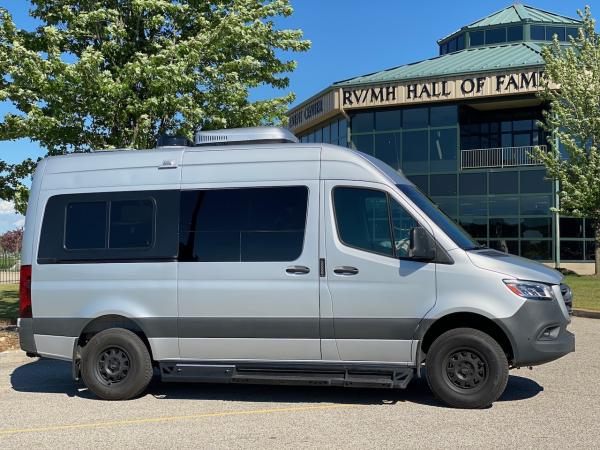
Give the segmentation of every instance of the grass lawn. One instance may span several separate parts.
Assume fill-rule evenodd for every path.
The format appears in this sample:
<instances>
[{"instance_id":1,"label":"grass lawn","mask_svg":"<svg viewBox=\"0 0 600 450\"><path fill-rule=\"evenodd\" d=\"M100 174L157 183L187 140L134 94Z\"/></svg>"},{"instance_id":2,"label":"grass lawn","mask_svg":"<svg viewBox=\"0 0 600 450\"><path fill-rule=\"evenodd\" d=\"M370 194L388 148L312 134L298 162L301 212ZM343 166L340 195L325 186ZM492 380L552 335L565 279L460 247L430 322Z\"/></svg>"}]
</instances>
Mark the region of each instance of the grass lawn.
<instances>
[{"instance_id":1,"label":"grass lawn","mask_svg":"<svg viewBox=\"0 0 600 450\"><path fill-rule=\"evenodd\" d=\"M585 276L569 275L565 277L564 282L573 288L573 307L576 308L592 310L600 310L600 277L590 276Z\"/></svg>"},{"instance_id":2,"label":"grass lawn","mask_svg":"<svg viewBox=\"0 0 600 450\"><path fill-rule=\"evenodd\" d=\"M5 318L16 319L18 316L18 302L19 298L18 293L18 284L0 284L0 318Z\"/></svg>"}]
</instances>

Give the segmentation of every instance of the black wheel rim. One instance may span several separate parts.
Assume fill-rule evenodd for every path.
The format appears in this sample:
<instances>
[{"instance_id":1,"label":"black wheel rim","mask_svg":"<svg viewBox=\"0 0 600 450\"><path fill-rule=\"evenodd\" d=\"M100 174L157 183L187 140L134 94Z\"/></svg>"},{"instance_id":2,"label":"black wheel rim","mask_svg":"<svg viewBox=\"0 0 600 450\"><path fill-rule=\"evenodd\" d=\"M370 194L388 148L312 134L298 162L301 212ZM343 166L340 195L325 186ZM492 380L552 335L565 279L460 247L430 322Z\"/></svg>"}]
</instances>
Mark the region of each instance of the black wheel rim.
<instances>
[{"instance_id":1,"label":"black wheel rim","mask_svg":"<svg viewBox=\"0 0 600 450\"><path fill-rule=\"evenodd\" d=\"M477 390L483 386L487 380L489 372L487 362L481 354L472 349L465 348L451 352L447 357L445 363L445 377L447 382L453 389L461 391L472 391Z\"/></svg>"},{"instance_id":2,"label":"black wheel rim","mask_svg":"<svg viewBox=\"0 0 600 450\"><path fill-rule=\"evenodd\" d=\"M109 385L119 383L126 379L130 371L131 365L129 356L126 351L119 347L109 347L99 353L97 361L96 370L98 377L104 384Z\"/></svg>"}]
</instances>

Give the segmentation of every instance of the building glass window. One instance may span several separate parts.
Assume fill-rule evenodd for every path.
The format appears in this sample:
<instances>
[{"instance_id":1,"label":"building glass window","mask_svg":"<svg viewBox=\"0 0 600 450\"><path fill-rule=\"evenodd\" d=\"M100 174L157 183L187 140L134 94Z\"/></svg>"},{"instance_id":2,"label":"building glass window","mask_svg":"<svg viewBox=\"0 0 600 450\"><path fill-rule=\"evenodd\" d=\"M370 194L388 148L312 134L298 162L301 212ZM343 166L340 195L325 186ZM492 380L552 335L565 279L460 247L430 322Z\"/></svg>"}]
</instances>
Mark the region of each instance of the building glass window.
<instances>
[{"instance_id":1,"label":"building glass window","mask_svg":"<svg viewBox=\"0 0 600 450\"><path fill-rule=\"evenodd\" d=\"M588 260L595 260L595 251L596 245L594 241L586 241L585 244L585 259Z\"/></svg>"},{"instance_id":2,"label":"building glass window","mask_svg":"<svg viewBox=\"0 0 600 450\"><path fill-rule=\"evenodd\" d=\"M432 175L431 183L430 192L432 196L449 196L457 194L457 178L456 174L444 174L442 175Z\"/></svg>"},{"instance_id":3,"label":"building glass window","mask_svg":"<svg viewBox=\"0 0 600 450\"><path fill-rule=\"evenodd\" d=\"M485 216L488 214L487 201L487 197L459 197L459 212L460 216Z\"/></svg>"},{"instance_id":4,"label":"building glass window","mask_svg":"<svg viewBox=\"0 0 600 450\"><path fill-rule=\"evenodd\" d=\"M353 114L351 118L352 122L351 124L352 128L352 134L356 133L371 132L374 130L374 112L361 112Z\"/></svg>"},{"instance_id":5,"label":"building glass window","mask_svg":"<svg viewBox=\"0 0 600 450\"><path fill-rule=\"evenodd\" d=\"M411 131L402 133L402 170L407 173L424 172L428 172L428 131Z\"/></svg>"},{"instance_id":6,"label":"building glass window","mask_svg":"<svg viewBox=\"0 0 600 450\"><path fill-rule=\"evenodd\" d=\"M338 121L335 121L331 123L330 128L330 138L332 143L334 144L338 144Z\"/></svg>"},{"instance_id":7,"label":"building glass window","mask_svg":"<svg viewBox=\"0 0 600 450\"><path fill-rule=\"evenodd\" d=\"M546 215L550 214L550 209L552 205L552 197L549 195L537 195L531 196L521 196L521 215Z\"/></svg>"},{"instance_id":8,"label":"building glass window","mask_svg":"<svg viewBox=\"0 0 600 450\"><path fill-rule=\"evenodd\" d=\"M547 238L551 237L551 219L546 217L542 218L525 218L521 219L521 237L530 239Z\"/></svg>"},{"instance_id":9,"label":"building glass window","mask_svg":"<svg viewBox=\"0 0 600 450\"><path fill-rule=\"evenodd\" d=\"M373 134L368 134L364 135L352 135L352 144L353 144L352 148L361 152L373 155L374 153L373 138Z\"/></svg>"},{"instance_id":10,"label":"building glass window","mask_svg":"<svg viewBox=\"0 0 600 450\"><path fill-rule=\"evenodd\" d=\"M530 30L531 39L533 40L544 41L546 38L545 31L545 27L543 26L531 25Z\"/></svg>"},{"instance_id":11,"label":"building glass window","mask_svg":"<svg viewBox=\"0 0 600 450\"><path fill-rule=\"evenodd\" d=\"M485 30L485 44L493 44L506 42L507 39L506 34L506 27L496 28Z\"/></svg>"},{"instance_id":12,"label":"building glass window","mask_svg":"<svg viewBox=\"0 0 600 450\"><path fill-rule=\"evenodd\" d=\"M559 41L566 41L565 28L563 27L559 27L547 26L546 29L546 40L551 41L549 40L553 40L554 35L556 35Z\"/></svg>"},{"instance_id":13,"label":"building glass window","mask_svg":"<svg viewBox=\"0 0 600 450\"><path fill-rule=\"evenodd\" d=\"M456 51L457 50L456 45L456 39L453 39L448 42L448 52L451 53Z\"/></svg>"},{"instance_id":14,"label":"building glass window","mask_svg":"<svg viewBox=\"0 0 600 450\"><path fill-rule=\"evenodd\" d=\"M552 252L551 248L552 240L536 240L530 241L526 240L521 242L521 256L529 259L538 260L550 260L552 257Z\"/></svg>"},{"instance_id":15,"label":"building glass window","mask_svg":"<svg viewBox=\"0 0 600 450\"><path fill-rule=\"evenodd\" d=\"M461 50L463 50L465 47L465 34L463 33L456 37L456 46L458 51Z\"/></svg>"},{"instance_id":16,"label":"building glass window","mask_svg":"<svg viewBox=\"0 0 600 450\"><path fill-rule=\"evenodd\" d=\"M501 239L503 240L489 240L489 247L496 250L506 253L518 255L519 253L519 241L515 240L507 240Z\"/></svg>"},{"instance_id":17,"label":"building glass window","mask_svg":"<svg viewBox=\"0 0 600 450\"><path fill-rule=\"evenodd\" d=\"M430 135L431 139L430 146L430 170L433 172L448 171L453 171L457 169L457 133L456 129L452 128L451 129L431 130Z\"/></svg>"},{"instance_id":18,"label":"building glass window","mask_svg":"<svg viewBox=\"0 0 600 450\"><path fill-rule=\"evenodd\" d=\"M567 217L560 217L560 234L561 238L584 238L584 232L583 219Z\"/></svg>"},{"instance_id":19,"label":"building glass window","mask_svg":"<svg viewBox=\"0 0 600 450\"><path fill-rule=\"evenodd\" d=\"M470 46L479 46L484 44L484 32L482 31L471 31L469 32L470 42Z\"/></svg>"},{"instance_id":20,"label":"building glass window","mask_svg":"<svg viewBox=\"0 0 600 450\"><path fill-rule=\"evenodd\" d=\"M460 191L460 195L483 195L487 194L487 173L483 172L479 173L461 173L459 176Z\"/></svg>"},{"instance_id":21,"label":"building glass window","mask_svg":"<svg viewBox=\"0 0 600 450\"><path fill-rule=\"evenodd\" d=\"M430 108L430 123L432 127L455 126L458 122L458 109L456 105L450 105L448 106L438 106Z\"/></svg>"},{"instance_id":22,"label":"building glass window","mask_svg":"<svg viewBox=\"0 0 600 450\"><path fill-rule=\"evenodd\" d=\"M495 238L519 238L519 220L516 218L489 218L489 227L490 239Z\"/></svg>"},{"instance_id":23,"label":"building glass window","mask_svg":"<svg viewBox=\"0 0 600 450\"><path fill-rule=\"evenodd\" d=\"M547 193L552 191L552 182L546 178L546 172L543 170L528 170L526 171L522 171L520 175L521 187L521 193Z\"/></svg>"},{"instance_id":24,"label":"building glass window","mask_svg":"<svg viewBox=\"0 0 600 450\"><path fill-rule=\"evenodd\" d=\"M322 135L322 129L320 128L316 130L315 129L314 136L315 134L314 141L316 143L321 143L323 142Z\"/></svg>"},{"instance_id":25,"label":"building glass window","mask_svg":"<svg viewBox=\"0 0 600 450\"><path fill-rule=\"evenodd\" d=\"M377 131L382 131L397 130L401 128L401 110L397 109L392 109L388 110L377 111L375 114L375 125Z\"/></svg>"},{"instance_id":26,"label":"building glass window","mask_svg":"<svg viewBox=\"0 0 600 450\"><path fill-rule=\"evenodd\" d=\"M420 190L427 195L429 194L429 189L428 185L429 181L429 176L427 175L413 175L411 176L407 176L408 179Z\"/></svg>"},{"instance_id":27,"label":"building glass window","mask_svg":"<svg viewBox=\"0 0 600 450\"><path fill-rule=\"evenodd\" d=\"M489 197L489 211L490 215L495 216L502 216L519 215L519 198L515 196L503 196L501 197Z\"/></svg>"},{"instance_id":28,"label":"building glass window","mask_svg":"<svg viewBox=\"0 0 600 450\"><path fill-rule=\"evenodd\" d=\"M477 217L461 217L459 222L462 228L466 231L473 237L479 239L486 239L488 234L487 231L487 218Z\"/></svg>"},{"instance_id":29,"label":"building glass window","mask_svg":"<svg viewBox=\"0 0 600 450\"><path fill-rule=\"evenodd\" d=\"M429 108L412 108L403 110L403 128L405 129L426 128L429 124Z\"/></svg>"},{"instance_id":30,"label":"building glass window","mask_svg":"<svg viewBox=\"0 0 600 450\"><path fill-rule=\"evenodd\" d=\"M594 223L591 219L585 219L585 223L584 227L585 231L585 237L588 238L595 238Z\"/></svg>"},{"instance_id":31,"label":"building glass window","mask_svg":"<svg viewBox=\"0 0 600 450\"><path fill-rule=\"evenodd\" d=\"M432 197L432 199L437 206L442 211L448 216L455 219L458 215L457 201L457 197Z\"/></svg>"},{"instance_id":32,"label":"building glass window","mask_svg":"<svg viewBox=\"0 0 600 450\"><path fill-rule=\"evenodd\" d=\"M324 143L331 143L330 125L326 125L322 130L322 138Z\"/></svg>"},{"instance_id":33,"label":"building glass window","mask_svg":"<svg viewBox=\"0 0 600 450\"><path fill-rule=\"evenodd\" d=\"M514 194L518 193L518 172L514 171L506 172L491 172L489 175L489 194Z\"/></svg>"},{"instance_id":34,"label":"building glass window","mask_svg":"<svg viewBox=\"0 0 600 450\"><path fill-rule=\"evenodd\" d=\"M375 135L375 149L374 156L378 159L384 162L396 170L400 169L399 153L400 137L400 133L384 133Z\"/></svg>"},{"instance_id":35,"label":"building glass window","mask_svg":"<svg viewBox=\"0 0 600 450\"><path fill-rule=\"evenodd\" d=\"M347 132L348 128L347 119L343 119L338 122L339 131L338 138L339 145L342 146L346 147L348 144L348 134Z\"/></svg>"},{"instance_id":36,"label":"building glass window","mask_svg":"<svg viewBox=\"0 0 600 450\"><path fill-rule=\"evenodd\" d=\"M507 41L510 42L520 41L523 40L523 27L521 26L509 26L511 27L507 27Z\"/></svg>"},{"instance_id":37,"label":"building glass window","mask_svg":"<svg viewBox=\"0 0 600 450\"><path fill-rule=\"evenodd\" d=\"M560 256L561 260L584 260L584 241L566 241L561 239L560 246Z\"/></svg>"},{"instance_id":38,"label":"building glass window","mask_svg":"<svg viewBox=\"0 0 600 450\"><path fill-rule=\"evenodd\" d=\"M578 38L579 30L578 28L571 27L567 27L566 30L566 36L568 41L568 37Z\"/></svg>"}]
</instances>

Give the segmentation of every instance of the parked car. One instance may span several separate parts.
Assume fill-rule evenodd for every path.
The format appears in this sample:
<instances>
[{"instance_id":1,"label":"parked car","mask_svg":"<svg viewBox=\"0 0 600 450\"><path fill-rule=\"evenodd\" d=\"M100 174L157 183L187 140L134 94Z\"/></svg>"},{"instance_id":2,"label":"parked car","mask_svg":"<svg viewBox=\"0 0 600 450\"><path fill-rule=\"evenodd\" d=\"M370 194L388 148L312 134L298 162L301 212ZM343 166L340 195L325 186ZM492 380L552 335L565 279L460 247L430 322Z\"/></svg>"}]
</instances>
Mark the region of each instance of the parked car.
<instances>
[{"instance_id":1,"label":"parked car","mask_svg":"<svg viewBox=\"0 0 600 450\"><path fill-rule=\"evenodd\" d=\"M487 407L504 392L510 368L546 363L574 351L574 336L566 329L571 319L565 301L572 296L560 273L535 262L481 247L400 173L374 158L356 151L327 144L300 144L290 132L275 127L200 132L192 145L165 146L147 151L102 151L44 158L35 171L27 213L22 253L19 331L22 349L31 355L72 361L74 378L82 377L87 387L102 399L128 399L142 394L157 368L163 381L196 381L238 383L277 383L404 388L424 365L432 393L450 406L468 408Z\"/></svg>"}]
</instances>

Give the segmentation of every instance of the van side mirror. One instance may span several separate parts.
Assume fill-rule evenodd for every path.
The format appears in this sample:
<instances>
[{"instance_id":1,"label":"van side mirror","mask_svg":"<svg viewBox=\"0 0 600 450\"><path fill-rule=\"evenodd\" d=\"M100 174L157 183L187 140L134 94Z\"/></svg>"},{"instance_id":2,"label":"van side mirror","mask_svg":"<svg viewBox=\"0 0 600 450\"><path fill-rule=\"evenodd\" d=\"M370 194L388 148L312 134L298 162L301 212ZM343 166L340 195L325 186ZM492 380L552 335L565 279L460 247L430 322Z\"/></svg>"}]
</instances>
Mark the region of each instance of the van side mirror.
<instances>
[{"instance_id":1,"label":"van side mirror","mask_svg":"<svg viewBox=\"0 0 600 450\"><path fill-rule=\"evenodd\" d=\"M436 246L435 242L428 232L423 227L415 227L410 230L410 241L409 256L415 260L428 261L433 261L436 257Z\"/></svg>"}]
</instances>

